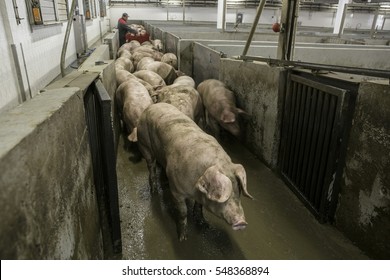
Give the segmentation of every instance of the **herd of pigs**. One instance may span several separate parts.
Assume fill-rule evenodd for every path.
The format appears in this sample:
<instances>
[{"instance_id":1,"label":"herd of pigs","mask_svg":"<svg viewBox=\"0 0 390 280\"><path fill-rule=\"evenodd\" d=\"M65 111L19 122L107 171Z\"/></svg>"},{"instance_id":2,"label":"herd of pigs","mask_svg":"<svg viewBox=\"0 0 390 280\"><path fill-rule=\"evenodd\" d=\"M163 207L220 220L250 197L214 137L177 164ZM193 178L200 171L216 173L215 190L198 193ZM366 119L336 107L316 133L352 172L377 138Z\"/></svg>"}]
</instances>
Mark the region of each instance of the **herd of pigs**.
<instances>
[{"instance_id":1,"label":"herd of pigs","mask_svg":"<svg viewBox=\"0 0 390 280\"><path fill-rule=\"evenodd\" d=\"M246 197L252 198L247 189L246 173L243 165L234 163L218 141L220 127L235 136L240 136L239 118L248 116L244 111L236 107L234 94L221 81L210 79L203 81L196 87L193 79L177 70L177 57L172 53L163 53L161 40L151 40L141 44L135 39L121 46L118 51L118 57L115 61L117 87L115 99L116 107L120 117L123 131L129 141L137 143L139 149L146 161L149 172L149 181L152 191L156 189L158 183L157 168L161 167L165 171L174 203L178 213L177 230L180 241L187 239L187 200L193 202L193 212L195 220L200 223L204 223L202 207L226 221L235 230L244 229L247 224L240 199L241 192Z\"/></svg>"}]
</instances>

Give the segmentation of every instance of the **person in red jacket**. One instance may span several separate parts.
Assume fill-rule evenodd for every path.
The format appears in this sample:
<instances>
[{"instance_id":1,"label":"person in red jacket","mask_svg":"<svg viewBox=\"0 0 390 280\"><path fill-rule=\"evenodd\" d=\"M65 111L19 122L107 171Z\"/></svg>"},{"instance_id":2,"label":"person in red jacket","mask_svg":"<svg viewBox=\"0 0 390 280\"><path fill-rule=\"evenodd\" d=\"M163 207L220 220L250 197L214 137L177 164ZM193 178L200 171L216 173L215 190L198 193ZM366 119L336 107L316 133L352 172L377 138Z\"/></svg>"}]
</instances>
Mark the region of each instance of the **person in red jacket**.
<instances>
[{"instance_id":1,"label":"person in red jacket","mask_svg":"<svg viewBox=\"0 0 390 280\"><path fill-rule=\"evenodd\" d=\"M123 13L121 18L118 19L118 25L117 27L119 31L119 47L123 45L126 41L125 37L127 32L134 33L132 34L137 34L138 32L127 25L128 14L127 13Z\"/></svg>"}]
</instances>

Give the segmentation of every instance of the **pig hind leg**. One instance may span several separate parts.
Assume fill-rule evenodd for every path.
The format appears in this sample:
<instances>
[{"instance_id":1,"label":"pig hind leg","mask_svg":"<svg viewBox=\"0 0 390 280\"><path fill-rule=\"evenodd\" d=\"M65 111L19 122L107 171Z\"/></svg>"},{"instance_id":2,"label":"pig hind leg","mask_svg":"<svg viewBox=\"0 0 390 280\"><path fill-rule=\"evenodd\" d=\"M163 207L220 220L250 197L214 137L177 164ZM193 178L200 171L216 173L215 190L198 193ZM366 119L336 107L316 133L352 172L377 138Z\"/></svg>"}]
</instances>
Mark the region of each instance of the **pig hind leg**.
<instances>
[{"instance_id":1,"label":"pig hind leg","mask_svg":"<svg viewBox=\"0 0 390 280\"><path fill-rule=\"evenodd\" d=\"M147 166L149 173L149 182L151 190L152 193L157 191L157 182L158 178L157 173L157 164L156 159L150 154L149 149L144 146L139 142L138 141L138 146L141 153L145 159L147 164Z\"/></svg>"}]
</instances>

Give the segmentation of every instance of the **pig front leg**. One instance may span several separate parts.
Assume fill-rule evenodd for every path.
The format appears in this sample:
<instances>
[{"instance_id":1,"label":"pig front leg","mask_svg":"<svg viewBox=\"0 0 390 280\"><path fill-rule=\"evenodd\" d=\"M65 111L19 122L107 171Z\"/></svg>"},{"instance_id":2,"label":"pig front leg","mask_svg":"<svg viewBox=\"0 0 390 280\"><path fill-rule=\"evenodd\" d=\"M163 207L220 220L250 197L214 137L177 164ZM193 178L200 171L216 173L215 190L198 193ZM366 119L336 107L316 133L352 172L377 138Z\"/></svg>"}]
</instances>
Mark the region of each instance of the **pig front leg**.
<instances>
[{"instance_id":1,"label":"pig front leg","mask_svg":"<svg viewBox=\"0 0 390 280\"><path fill-rule=\"evenodd\" d=\"M176 210L177 210L177 230L180 242L187 239L187 206L185 200L185 198L181 195L174 192L171 192Z\"/></svg>"},{"instance_id":2,"label":"pig front leg","mask_svg":"<svg viewBox=\"0 0 390 280\"><path fill-rule=\"evenodd\" d=\"M205 227L208 225L206 220L204 217L203 212L203 208L202 204L199 203L195 201L193 208L193 215L195 222L199 225L203 227Z\"/></svg>"}]
</instances>

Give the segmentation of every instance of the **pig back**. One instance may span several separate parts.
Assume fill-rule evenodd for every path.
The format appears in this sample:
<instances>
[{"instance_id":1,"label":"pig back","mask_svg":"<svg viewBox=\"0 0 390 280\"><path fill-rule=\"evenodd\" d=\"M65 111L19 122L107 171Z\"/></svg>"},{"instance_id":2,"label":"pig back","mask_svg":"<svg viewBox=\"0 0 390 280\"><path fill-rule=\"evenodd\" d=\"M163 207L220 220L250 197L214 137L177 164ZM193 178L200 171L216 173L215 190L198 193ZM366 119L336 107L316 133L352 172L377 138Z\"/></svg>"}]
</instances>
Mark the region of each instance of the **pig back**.
<instances>
[{"instance_id":1,"label":"pig back","mask_svg":"<svg viewBox=\"0 0 390 280\"><path fill-rule=\"evenodd\" d=\"M211 136L202 131L197 124L172 105L165 103L156 103L148 107L141 116L138 126L138 140L141 145L145 147L152 156L167 170L171 170L168 174L176 174L174 179L170 178L170 181L181 181L181 183L175 185L185 189L179 191L193 195L195 184L208 167L215 165L226 166L231 164L231 159L214 137Z\"/></svg>"}]
</instances>

